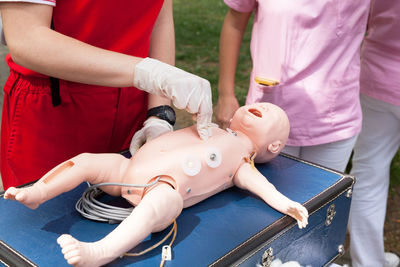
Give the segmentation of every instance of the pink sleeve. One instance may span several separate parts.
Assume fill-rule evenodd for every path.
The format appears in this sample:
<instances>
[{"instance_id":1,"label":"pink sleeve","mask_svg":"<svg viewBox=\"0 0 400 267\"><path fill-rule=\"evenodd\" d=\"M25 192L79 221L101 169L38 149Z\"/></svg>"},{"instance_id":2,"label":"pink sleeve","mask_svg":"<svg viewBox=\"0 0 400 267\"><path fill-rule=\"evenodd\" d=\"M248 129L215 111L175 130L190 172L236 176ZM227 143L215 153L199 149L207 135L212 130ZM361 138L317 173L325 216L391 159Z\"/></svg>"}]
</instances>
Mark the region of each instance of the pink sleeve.
<instances>
[{"instance_id":1,"label":"pink sleeve","mask_svg":"<svg viewBox=\"0 0 400 267\"><path fill-rule=\"evenodd\" d=\"M31 3L44 4L54 6L56 5L56 0L0 0L0 2L20 2Z\"/></svg>"},{"instance_id":2,"label":"pink sleeve","mask_svg":"<svg viewBox=\"0 0 400 267\"><path fill-rule=\"evenodd\" d=\"M254 0L224 0L225 4L236 11L241 12L249 12L253 11L257 4L256 2L258 1Z\"/></svg>"}]
</instances>

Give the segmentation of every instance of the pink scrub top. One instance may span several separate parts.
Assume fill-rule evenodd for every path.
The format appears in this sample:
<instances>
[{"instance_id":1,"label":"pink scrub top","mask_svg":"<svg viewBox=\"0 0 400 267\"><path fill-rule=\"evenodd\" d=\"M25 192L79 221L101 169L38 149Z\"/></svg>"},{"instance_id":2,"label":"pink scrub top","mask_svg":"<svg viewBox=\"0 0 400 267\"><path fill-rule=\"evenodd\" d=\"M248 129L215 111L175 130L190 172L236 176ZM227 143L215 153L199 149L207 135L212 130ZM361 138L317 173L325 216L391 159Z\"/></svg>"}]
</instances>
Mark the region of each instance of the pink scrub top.
<instances>
[{"instance_id":1,"label":"pink scrub top","mask_svg":"<svg viewBox=\"0 0 400 267\"><path fill-rule=\"evenodd\" d=\"M370 0L343 0L321 1L300 0L296 1L286 0L275 1L271 0L224 0L230 8L240 12L249 12L254 11L254 18L251 43L251 54L253 62L253 67L246 104L257 102L271 102L283 108L288 115L291 126L289 138L287 145L298 146L306 146L322 144L350 138L358 134L361 128L361 110L359 100L360 46L365 33L369 10ZM253 79L257 76L263 78L271 78L280 80L280 85L268 87L257 84Z\"/></svg>"},{"instance_id":2,"label":"pink scrub top","mask_svg":"<svg viewBox=\"0 0 400 267\"><path fill-rule=\"evenodd\" d=\"M368 22L368 31L361 50L361 77L360 81L361 89L361 93L388 103L400 106L400 0L371 0L371 11Z\"/></svg>"}]
</instances>

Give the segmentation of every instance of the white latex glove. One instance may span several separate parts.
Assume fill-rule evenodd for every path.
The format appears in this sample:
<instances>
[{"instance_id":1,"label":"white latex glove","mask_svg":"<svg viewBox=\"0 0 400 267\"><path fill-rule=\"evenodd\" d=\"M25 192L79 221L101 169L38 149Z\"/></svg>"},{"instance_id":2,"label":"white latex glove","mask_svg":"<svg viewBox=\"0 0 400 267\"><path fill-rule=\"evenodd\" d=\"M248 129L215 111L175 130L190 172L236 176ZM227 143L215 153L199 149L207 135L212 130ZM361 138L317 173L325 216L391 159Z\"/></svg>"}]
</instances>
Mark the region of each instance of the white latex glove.
<instances>
[{"instance_id":1,"label":"white latex glove","mask_svg":"<svg viewBox=\"0 0 400 267\"><path fill-rule=\"evenodd\" d=\"M211 134L209 128L212 117L212 108L211 87L209 82L202 78L160 61L149 58L145 58L136 65L134 76L134 86L149 93L166 96L171 100L175 107L179 109L185 109L189 112L197 115L197 128L199 135L202 139L207 139Z\"/></svg>"},{"instance_id":2,"label":"white latex glove","mask_svg":"<svg viewBox=\"0 0 400 267\"><path fill-rule=\"evenodd\" d=\"M167 132L171 132L173 129L172 125L171 125L166 121L161 119L155 118L148 118L144 123L144 124L143 128L136 132L133 137L131 141L130 147L130 151L131 155L134 155L139 148L146 142L151 140Z\"/></svg>"}]
</instances>

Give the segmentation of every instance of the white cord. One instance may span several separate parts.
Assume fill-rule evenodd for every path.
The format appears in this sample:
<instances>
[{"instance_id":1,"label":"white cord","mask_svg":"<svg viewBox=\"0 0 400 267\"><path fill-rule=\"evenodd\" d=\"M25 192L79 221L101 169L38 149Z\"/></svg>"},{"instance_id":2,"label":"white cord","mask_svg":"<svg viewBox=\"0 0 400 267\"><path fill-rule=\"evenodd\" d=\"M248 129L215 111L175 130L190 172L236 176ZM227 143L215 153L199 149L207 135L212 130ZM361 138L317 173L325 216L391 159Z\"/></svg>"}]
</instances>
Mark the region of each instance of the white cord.
<instances>
[{"instance_id":1,"label":"white cord","mask_svg":"<svg viewBox=\"0 0 400 267\"><path fill-rule=\"evenodd\" d=\"M80 199L76 202L75 208L82 216L91 220L106 222L111 224L118 223L122 221L132 213L133 207L128 208L124 208L103 203L96 199L96 198L105 193L97 187L106 186L118 186L131 187L142 188L149 187L154 185L158 182L161 177L159 177L151 183L147 184L136 184L114 183L103 183L92 185L89 184L89 187L85 190Z\"/></svg>"}]
</instances>

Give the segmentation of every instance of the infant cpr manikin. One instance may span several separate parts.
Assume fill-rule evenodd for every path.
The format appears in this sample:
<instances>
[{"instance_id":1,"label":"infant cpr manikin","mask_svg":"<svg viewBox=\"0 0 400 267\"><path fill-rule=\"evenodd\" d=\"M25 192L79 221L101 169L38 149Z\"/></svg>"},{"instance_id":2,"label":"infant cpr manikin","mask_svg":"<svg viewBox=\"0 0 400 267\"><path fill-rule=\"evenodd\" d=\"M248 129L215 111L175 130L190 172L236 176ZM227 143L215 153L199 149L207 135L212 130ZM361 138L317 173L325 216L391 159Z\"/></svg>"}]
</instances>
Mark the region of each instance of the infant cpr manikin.
<instances>
[{"instance_id":1,"label":"infant cpr manikin","mask_svg":"<svg viewBox=\"0 0 400 267\"><path fill-rule=\"evenodd\" d=\"M130 160L118 154L81 154L59 165L52 170L30 187L22 188L9 188L4 195L5 199L15 199L33 210L42 203L87 181L93 184L108 182L131 184L147 184L157 181L154 185L143 188L136 188L121 186L104 186L100 188L107 193L116 196L121 195L135 206L133 212L116 228L104 238L96 242L90 243L81 242L66 233L57 239L68 263L77 266L98 266L108 263L134 247L151 233L163 230L180 214L183 208L193 205L225 189L234 185L252 192L260 197L273 208L296 219L300 228L307 226L308 211L301 205L289 199L278 192L268 180L252 166L253 157L256 162L265 162L277 156L285 144L289 133L289 122L285 113L278 107L269 103L260 103L241 107L234 115L229 129L225 130L215 127L211 127L212 135L207 141L200 139L194 126L165 134L147 143L139 149Z\"/></svg>"}]
</instances>

